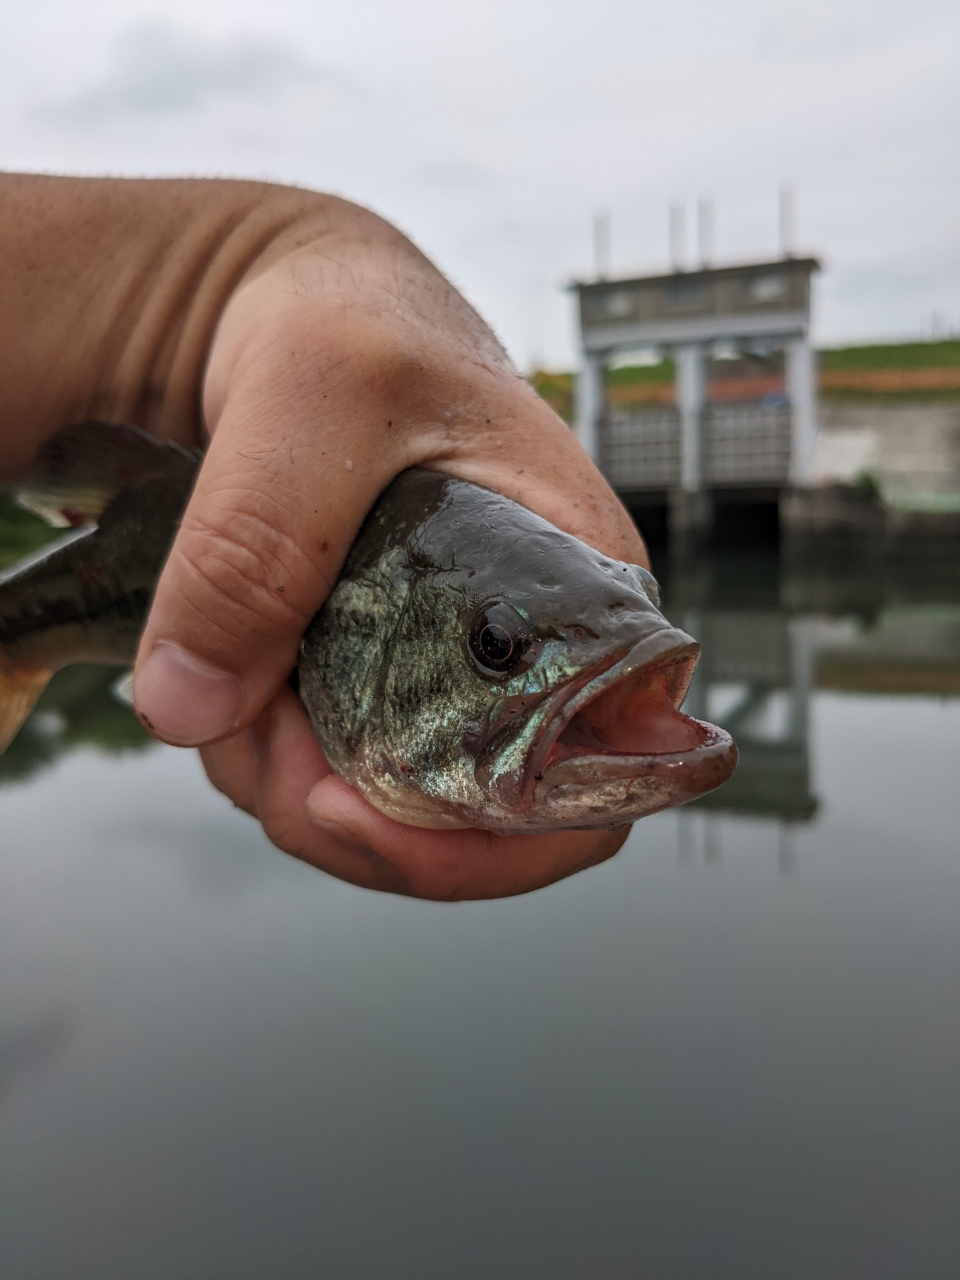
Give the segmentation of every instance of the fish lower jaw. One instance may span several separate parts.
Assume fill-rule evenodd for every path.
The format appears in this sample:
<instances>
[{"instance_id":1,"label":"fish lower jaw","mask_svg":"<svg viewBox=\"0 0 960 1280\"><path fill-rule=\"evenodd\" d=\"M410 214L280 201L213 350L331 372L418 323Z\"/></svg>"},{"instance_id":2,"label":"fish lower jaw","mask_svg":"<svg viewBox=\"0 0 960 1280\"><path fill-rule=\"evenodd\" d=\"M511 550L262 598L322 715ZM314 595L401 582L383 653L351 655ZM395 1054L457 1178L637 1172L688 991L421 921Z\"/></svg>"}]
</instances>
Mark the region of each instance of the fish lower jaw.
<instances>
[{"instance_id":1,"label":"fish lower jaw","mask_svg":"<svg viewBox=\"0 0 960 1280\"><path fill-rule=\"evenodd\" d=\"M523 816L513 815L513 830L606 829L627 825L649 814L687 803L723 784L731 775L737 763L737 747L728 733L715 725L685 717L701 736L700 744L686 751L644 755L619 755L607 752L592 754L584 752L567 756L546 767L536 785L532 806Z\"/></svg>"},{"instance_id":2,"label":"fish lower jaw","mask_svg":"<svg viewBox=\"0 0 960 1280\"><path fill-rule=\"evenodd\" d=\"M562 786L588 788L593 785L604 785L616 779L657 779L674 787L690 791L690 798L718 785L729 776L736 764L737 749L729 733L715 725L689 717L683 717L698 736L698 745L682 751L641 754L620 754L613 752L561 751L544 769L535 789L535 801L540 794ZM717 782L713 779L718 773L722 775Z\"/></svg>"}]
</instances>

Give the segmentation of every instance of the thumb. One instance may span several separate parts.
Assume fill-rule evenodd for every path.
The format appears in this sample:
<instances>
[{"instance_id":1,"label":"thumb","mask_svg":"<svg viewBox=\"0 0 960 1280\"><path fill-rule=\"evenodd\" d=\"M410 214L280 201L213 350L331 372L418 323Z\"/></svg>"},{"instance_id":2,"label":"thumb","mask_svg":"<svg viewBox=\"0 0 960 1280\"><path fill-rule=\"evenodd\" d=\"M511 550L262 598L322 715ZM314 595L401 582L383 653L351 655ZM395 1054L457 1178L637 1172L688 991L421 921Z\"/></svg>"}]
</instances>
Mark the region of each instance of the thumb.
<instances>
[{"instance_id":1,"label":"thumb","mask_svg":"<svg viewBox=\"0 0 960 1280\"><path fill-rule=\"evenodd\" d=\"M296 663L299 642L311 618L326 598L366 512L403 462L391 458L389 447L369 450L363 466L349 455L361 444L355 427L350 434L312 422L298 422L296 413L283 415L283 429L274 425L280 412L275 400L271 412L234 414L226 406L158 585L140 647L134 682L134 702L141 719L154 735L175 745L194 746L227 737L250 723L270 700Z\"/></svg>"}]
</instances>

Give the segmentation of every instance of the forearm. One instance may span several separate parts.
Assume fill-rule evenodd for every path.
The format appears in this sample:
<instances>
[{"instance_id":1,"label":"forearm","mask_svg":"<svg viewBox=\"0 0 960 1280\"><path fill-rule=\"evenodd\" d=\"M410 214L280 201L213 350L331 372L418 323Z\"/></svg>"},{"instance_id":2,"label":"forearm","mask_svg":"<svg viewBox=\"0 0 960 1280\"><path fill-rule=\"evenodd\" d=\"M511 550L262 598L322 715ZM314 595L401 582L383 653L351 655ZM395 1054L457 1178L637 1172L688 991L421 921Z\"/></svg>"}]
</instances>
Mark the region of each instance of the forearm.
<instances>
[{"instance_id":1,"label":"forearm","mask_svg":"<svg viewBox=\"0 0 960 1280\"><path fill-rule=\"evenodd\" d=\"M98 179L5 175L0 176L0 253L4 266L0 293L0 479L13 477L27 465L38 445L65 424L90 418L134 423L158 434L193 445L201 436L202 379L212 337L227 300L245 277L301 246L379 241L385 256L406 241L380 219L342 200L292 188L238 181Z\"/></svg>"}]
</instances>

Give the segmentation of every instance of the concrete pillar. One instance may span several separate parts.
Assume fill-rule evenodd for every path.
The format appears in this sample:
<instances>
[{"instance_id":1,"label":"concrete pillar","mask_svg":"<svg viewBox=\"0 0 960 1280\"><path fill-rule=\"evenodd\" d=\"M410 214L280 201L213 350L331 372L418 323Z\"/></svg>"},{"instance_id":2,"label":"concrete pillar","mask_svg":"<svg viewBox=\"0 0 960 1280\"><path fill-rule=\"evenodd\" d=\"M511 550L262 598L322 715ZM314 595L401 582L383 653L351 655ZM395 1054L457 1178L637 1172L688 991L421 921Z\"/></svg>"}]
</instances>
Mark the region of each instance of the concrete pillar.
<instances>
[{"instance_id":1,"label":"concrete pillar","mask_svg":"<svg viewBox=\"0 0 960 1280\"><path fill-rule=\"evenodd\" d=\"M701 719L707 719L707 694L708 676L706 663L709 659L703 653L698 663L683 703L684 714ZM704 619L702 613L695 609L686 609L680 624L685 632L699 642L703 639Z\"/></svg>"},{"instance_id":2,"label":"concrete pillar","mask_svg":"<svg viewBox=\"0 0 960 1280\"><path fill-rule=\"evenodd\" d=\"M811 694L814 685L817 651L815 624L812 619L795 617L788 621L791 687L790 692L790 708L787 732L789 739L803 748L803 753L807 753L809 733L809 709Z\"/></svg>"},{"instance_id":3,"label":"concrete pillar","mask_svg":"<svg viewBox=\"0 0 960 1280\"><path fill-rule=\"evenodd\" d=\"M668 528L672 551L684 556L687 551L698 551L713 522L713 508L712 495L706 490L690 491L681 488L671 490L668 495Z\"/></svg>"},{"instance_id":4,"label":"concrete pillar","mask_svg":"<svg viewBox=\"0 0 960 1280\"><path fill-rule=\"evenodd\" d=\"M785 876L793 874L796 868L796 831L794 825L779 821L778 826L779 837L778 842L778 868L781 875Z\"/></svg>"},{"instance_id":5,"label":"concrete pillar","mask_svg":"<svg viewBox=\"0 0 960 1280\"><path fill-rule=\"evenodd\" d=\"M576 384L576 407L575 420L577 436L583 448L598 465L600 461L600 424L604 406L604 358L602 354L584 352L584 359Z\"/></svg>"},{"instance_id":6,"label":"concrete pillar","mask_svg":"<svg viewBox=\"0 0 960 1280\"><path fill-rule=\"evenodd\" d=\"M813 477L813 457L817 434L816 402L817 396L815 356L807 335L788 341L785 351L785 376L787 394L791 410L791 439L790 482L797 486L810 485Z\"/></svg>"},{"instance_id":7,"label":"concrete pillar","mask_svg":"<svg viewBox=\"0 0 960 1280\"><path fill-rule=\"evenodd\" d=\"M681 864L688 865L705 860L706 832L706 813L688 808L682 808L676 811L678 853Z\"/></svg>"},{"instance_id":8,"label":"concrete pillar","mask_svg":"<svg viewBox=\"0 0 960 1280\"><path fill-rule=\"evenodd\" d=\"M675 351L676 370L675 393L680 419L681 467L681 487L688 492L698 492L702 486L702 421L706 398L704 347L698 343L679 345Z\"/></svg>"}]
</instances>

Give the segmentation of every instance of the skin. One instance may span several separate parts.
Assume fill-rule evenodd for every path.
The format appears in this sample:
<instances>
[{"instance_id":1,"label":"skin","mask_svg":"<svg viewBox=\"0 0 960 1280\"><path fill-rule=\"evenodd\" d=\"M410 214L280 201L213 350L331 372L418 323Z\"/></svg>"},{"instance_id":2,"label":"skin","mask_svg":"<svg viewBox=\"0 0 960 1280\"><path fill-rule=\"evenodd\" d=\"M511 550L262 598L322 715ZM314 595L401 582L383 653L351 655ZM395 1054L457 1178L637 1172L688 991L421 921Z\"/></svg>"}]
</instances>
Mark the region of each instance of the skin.
<instances>
[{"instance_id":1,"label":"skin","mask_svg":"<svg viewBox=\"0 0 960 1280\"><path fill-rule=\"evenodd\" d=\"M364 209L321 194L244 181L75 179L9 175L0 178L0 252L6 267L0 288L0 482L23 477L38 447L65 424L86 419L129 422L190 447L207 446L198 482L156 593L136 664L134 694L139 716L156 737L179 746L198 746L212 784L257 819L276 846L356 885L436 899L495 897L529 891L611 857L627 831L514 836L420 830L386 819L331 772L299 701L285 685L303 631L331 588L362 520L390 479L409 466L429 466L503 492L609 556L649 566L636 527L566 426L517 373L488 327L427 259L393 227Z\"/></svg>"}]
</instances>

